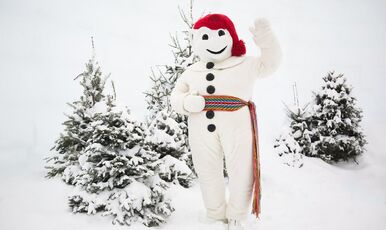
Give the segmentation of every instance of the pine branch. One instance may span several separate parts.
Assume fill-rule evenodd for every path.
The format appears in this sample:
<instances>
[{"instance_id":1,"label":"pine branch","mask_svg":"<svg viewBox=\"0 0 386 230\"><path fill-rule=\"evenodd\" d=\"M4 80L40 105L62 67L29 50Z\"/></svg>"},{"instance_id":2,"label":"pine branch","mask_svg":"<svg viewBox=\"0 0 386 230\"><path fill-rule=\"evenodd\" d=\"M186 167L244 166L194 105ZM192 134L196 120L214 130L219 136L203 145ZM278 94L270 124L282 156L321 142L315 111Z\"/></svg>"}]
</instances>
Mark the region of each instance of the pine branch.
<instances>
[{"instance_id":1,"label":"pine branch","mask_svg":"<svg viewBox=\"0 0 386 230\"><path fill-rule=\"evenodd\" d=\"M115 88L114 81L111 81L112 88L113 90L114 99L115 101L117 97L116 96L116 92Z\"/></svg>"}]
</instances>

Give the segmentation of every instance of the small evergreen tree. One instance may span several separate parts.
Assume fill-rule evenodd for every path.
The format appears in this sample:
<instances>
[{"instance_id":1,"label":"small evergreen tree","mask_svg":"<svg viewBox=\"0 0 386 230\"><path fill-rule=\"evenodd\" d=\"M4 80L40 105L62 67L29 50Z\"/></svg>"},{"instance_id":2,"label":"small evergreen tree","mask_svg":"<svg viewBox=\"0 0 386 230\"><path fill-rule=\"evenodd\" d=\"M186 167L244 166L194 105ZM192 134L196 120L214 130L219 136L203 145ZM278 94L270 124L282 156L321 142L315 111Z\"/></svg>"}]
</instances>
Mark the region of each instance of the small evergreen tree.
<instances>
[{"instance_id":1,"label":"small evergreen tree","mask_svg":"<svg viewBox=\"0 0 386 230\"><path fill-rule=\"evenodd\" d=\"M183 38L182 42L177 36L172 36L172 42L171 46L174 57L174 63L158 67L156 72L152 71L151 79L152 83L151 89L145 92L149 113L147 121L148 125L147 141L154 151L160 154L164 162L164 173L160 175L164 180L175 183L178 183L185 187L190 186L195 175L188 140L187 117L183 115L178 114L172 110L169 99L171 92L174 87L177 80L187 67L197 61L197 57L193 54L189 36L189 30L193 27L192 6L192 1L188 15L180 10L180 14L188 29L182 32ZM185 164L191 170L186 170ZM166 166L170 166L167 170Z\"/></svg>"},{"instance_id":2,"label":"small evergreen tree","mask_svg":"<svg viewBox=\"0 0 386 230\"><path fill-rule=\"evenodd\" d=\"M323 79L324 83L320 91L315 94L314 103L314 114L312 117L313 146L315 155L328 162L337 162L341 160L347 160L351 159L355 160L364 150L364 145L367 143L361 129L360 124L362 117L362 110L356 106L356 100L352 95L352 87L347 84L346 79L343 74L338 74L334 72L329 72Z\"/></svg>"},{"instance_id":3,"label":"small evergreen tree","mask_svg":"<svg viewBox=\"0 0 386 230\"><path fill-rule=\"evenodd\" d=\"M289 128L285 130L284 134L280 135L275 141L274 147L278 155L282 157L283 163L289 166L296 167L303 167L302 159L302 155L307 155L310 150L311 142L309 134L310 134L308 127L310 119L309 120L310 116L307 112L307 106L302 108L297 105L295 108L289 108L287 105L287 115L290 121Z\"/></svg>"},{"instance_id":4,"label":"small evergreen tree","mask_svg":"<svg viewBox=\"0 0 386 230\"><path fill-rule=\"evenodd\" d=\"M53 151L54 156L47 158L48 177L59 175L68 184L75 185L77 191L69 197L69 204L74 213L85 212L89 214L100 213L113 216L113 223L125 224L129 225L134 222L140 222L147 226L156 226L165 222L167 217L171 215L174 209L170 204L170 200L166 198L167 183L160 178L160 174L162 161L159 160L159 154L153 151L150 146L145 143L145 126L131 117L127 109L117 108L114 97L103 93L105 82L101 77L102 75L94 54L86 65L86 71L79 75L83 89L83 94L79 100L71 104L74 109L73 115L68 115L68 120L64 123L65 129L56 142Z\"/></svg>"},{"instance_id":5,"label":"small evergreen tree","mask_svg":"<svg viewBox=\"0 0 386 230\"><path fill-rule=\"evenodd\" d=\"M51 150L55 151L54 156L46 158L51 164L45 167L49 170L47 176L49 177L53 177L57 175L63 175L63 172L69 167L77 163L80 152L87 146L87 142L90 138L92 134L92 129L91 125L92 121L92 116L89 112L94 106L104 98L103 92L106 80L108 76L103 77L99 66L95 58L94 49L92 57L86 64L86 70L75 78L76 79L81 78L80 84L83 88L83 94L80 99L68 104L73 110L72 114L66 115L68 119L63 123L64 127L64 132L60 134L60 136L55 142L55 144ZM67 183L72 184L71 178L68 178Z\"/></svg>"},{"instance_id":6,"label":"small evergreen tree","mask_svg":"<svg viewBox=\"0 0 386 230\"><path fill-rule=\"evenodd\" d=\"M347 84L346 79L343 74L337 74L334 72L330 72L323 78L324 84L319 92L315 93L314 99L311 103L313 109L305 108L301 109L298 107L294 110L288 109L288 115L290 119L290 128L288 132L276 139L275 146L280 156L287 154L292 154L295 158L298 153L307 156L314 157L318 157L329 163L337 162L343 160L347 161L352 158L355 162L357 156L364 152L364 146L367 142L360 126L362 118L362 111L356 104L356 100L352 95L352 87Z\"/></svg>"},{"instance_id":7,"label":"small evergreen tree","mask_svg":"<svg viewBox=\"0 0 386 230\"><path fill-rule=\"evenodd\" d=\"M311 146L313 133L310 129L312 121L311 116L312 118L312 114L309 113L308 109L308 105L307 105L302 108L298 107L294 109L287 108L287 114L290 119L290 130L291 134L296 141L298 143L301 150L300 153L306 156L308 156L312 155L312 151Z\"/></svg>"},{"instance_id":8,"label":"small evergreen tree","mask_svg":"<svg viewBox=\"0 0 386 230\"><path fill-rule=\"evenodd\" d=\"M144 142L145 132L144 125L133 120L128 113L116 108L111 97L107 97L106 105L94 112L91 137L87 142L87 147L80 152L79 165L75 165L64 173L67 177L73 177L74 183L80 190L68 199L73 212L85 212L89 214L102 213L102 215L110 215L114 216L113 223L125 224L129 225L134 222L140 222L147 226L157 226L165 222L167 217L171 215L173 209L170 204L170 200L165 197L168 186L161 178L159 173L162 163L159 159L159 154L151 150Z\"/></svg>"}]
</instances>

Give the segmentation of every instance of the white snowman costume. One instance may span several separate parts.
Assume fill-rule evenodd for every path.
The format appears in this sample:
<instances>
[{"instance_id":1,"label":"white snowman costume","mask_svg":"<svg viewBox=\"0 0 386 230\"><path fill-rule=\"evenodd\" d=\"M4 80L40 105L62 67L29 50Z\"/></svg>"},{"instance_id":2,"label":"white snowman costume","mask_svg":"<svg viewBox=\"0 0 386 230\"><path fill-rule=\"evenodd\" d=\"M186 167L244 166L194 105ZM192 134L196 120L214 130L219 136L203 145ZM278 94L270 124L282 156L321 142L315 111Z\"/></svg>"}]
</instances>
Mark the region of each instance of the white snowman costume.
<instances>
[{"instance_id":1,"label":"white snowman costume","mask_svg":"<svg viewBox=\"0 0 386 230\"><path fill-rule=\"evenodd\" d=\"M251 119L248 106L244 106L236 111L216 111L208 110L204 111L205 103L204 95L230 95L248 101L252 98L253 90L256 79L269 75L275 71L280 63L281 53L279 43L271 30L268 22L264 19L256 19L254 27L250 29L256 44L261 50L261 57L244 56L245 50L244 43L238 39L232 22L225 15L215 14L210 14L199 20L192 31L192 43L195 54L199 56L200 61L187 68L177 81L176 85L171 94L171 105L176 112L188 115L189 143L191 147L194 167L198 175L207 217L218 220L229 219L244 220L250 210L251 198L253 190L253 169L252 144L253 137ZM223 173L223 159L224 155L229 179L229 199L226 203L225 194L225 183ZM235 43L242 45L241 49L235 51ZM238 56L233 55L238 51Z\"/></svg>"}]
</instances>

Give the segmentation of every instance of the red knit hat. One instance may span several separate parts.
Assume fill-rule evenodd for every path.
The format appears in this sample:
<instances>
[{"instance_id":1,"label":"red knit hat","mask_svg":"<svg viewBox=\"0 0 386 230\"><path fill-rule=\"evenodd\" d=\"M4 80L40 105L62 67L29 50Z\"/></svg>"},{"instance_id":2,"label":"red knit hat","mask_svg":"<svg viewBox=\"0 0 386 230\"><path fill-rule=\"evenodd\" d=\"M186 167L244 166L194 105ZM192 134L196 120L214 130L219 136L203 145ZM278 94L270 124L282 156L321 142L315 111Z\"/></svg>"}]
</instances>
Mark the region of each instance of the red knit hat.
<instances>
[{"instance_id":1,"label":"red knit hat","mask_svg":"<svg viewBox=\"0 0 386 230\"><path fill-rule=\"evenodd\" d=\"M223 29L224 29L228 30L231 36L233 41L232 51L232 56L240 56L245 54L246 50L245 45L243 41L239 39L233 23L228 17L222 14L209 14L204 17L200 18L194 25L193 29L198 29L202 27L206 27L212 30Z\"/></svg>"}]
</instances>

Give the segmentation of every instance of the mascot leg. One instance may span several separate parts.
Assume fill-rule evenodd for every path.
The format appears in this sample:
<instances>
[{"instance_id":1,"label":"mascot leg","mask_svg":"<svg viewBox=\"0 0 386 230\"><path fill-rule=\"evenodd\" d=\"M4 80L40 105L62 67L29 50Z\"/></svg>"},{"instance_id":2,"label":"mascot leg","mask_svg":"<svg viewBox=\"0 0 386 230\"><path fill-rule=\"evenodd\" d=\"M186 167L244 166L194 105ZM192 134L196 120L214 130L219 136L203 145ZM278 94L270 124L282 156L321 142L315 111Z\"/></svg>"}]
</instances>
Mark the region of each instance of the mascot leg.
<instances>
[{"instance_id":1,"label":"mascot leg","mask_svg":"<svg viewBox=\"0 0 386 230\"><path fill-rule=\"evenodd\" d=\"M225 180L224 182L223 167L223 151L221 147L220 142L216 133L211 133L207 131L206 126L202 127L204 122L193 125L189 124L189 143L191 148L194 167L198 175L198 179L200 186L205 207L207 211L207 217L218 220L222 220L226 219Z\"/></svg>"},{"instance_id":2,"label":"mascot leg","mask_svg":"<svg viewBox=\"0 0 386 230\"><path fill-rule=\"evenodd\" d=\"M252 132L249 117L248 118L239 122L227 123L227 125L232 126L227 129L223 129L220 135L221 143L224 150L227 171L229 179L229 199L227 207L226 215L228 219L244 220L250 212L253 189L253 165L252 142Z\"/></svg>"}]
</instances>

